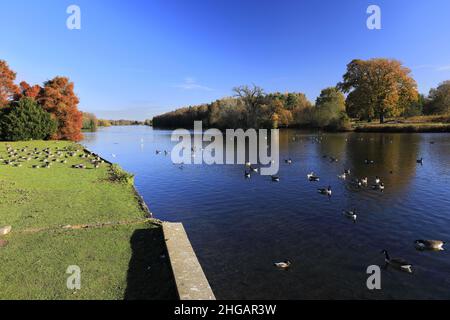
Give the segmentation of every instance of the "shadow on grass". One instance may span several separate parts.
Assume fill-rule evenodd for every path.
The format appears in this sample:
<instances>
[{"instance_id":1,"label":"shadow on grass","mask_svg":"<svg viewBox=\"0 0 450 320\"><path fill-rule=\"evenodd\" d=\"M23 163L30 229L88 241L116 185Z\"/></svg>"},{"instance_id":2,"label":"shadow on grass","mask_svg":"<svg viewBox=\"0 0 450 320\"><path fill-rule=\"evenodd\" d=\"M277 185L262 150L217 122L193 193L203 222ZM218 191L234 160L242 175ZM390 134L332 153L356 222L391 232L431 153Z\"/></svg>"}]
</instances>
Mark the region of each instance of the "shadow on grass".
<instances>
[{"instance_id":1,"label":"shadow on grass","mask_svg":"<svg viewBox=\"0 0 450 320\"><path fill-rule=\"evenodd\" d=\"M161 227L154 227L146 229L139 229L134 232L130 240L132 255L129 265L127 276L127 287L125 293L125 300L173 300L178 299L176 287L166 249L163 233Z\"/></svg>"}]
</instances>

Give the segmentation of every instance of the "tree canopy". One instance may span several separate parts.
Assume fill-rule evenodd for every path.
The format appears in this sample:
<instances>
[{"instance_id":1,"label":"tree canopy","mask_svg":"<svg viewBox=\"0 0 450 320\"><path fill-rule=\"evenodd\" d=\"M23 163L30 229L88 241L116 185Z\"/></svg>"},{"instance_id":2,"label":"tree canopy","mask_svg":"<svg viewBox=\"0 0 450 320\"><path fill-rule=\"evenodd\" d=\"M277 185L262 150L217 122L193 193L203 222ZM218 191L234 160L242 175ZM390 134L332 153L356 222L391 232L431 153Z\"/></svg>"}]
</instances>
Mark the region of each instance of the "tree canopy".
<instances>
[{"instance_id":1,"label":"tree canopy","mask_svg":"<svg viewBox=\"0 0 450 320\"><path fill-rule=\"evenodd\" d=\"M5 107L13 99L14 95L19 92L19 88L14 82L16 78L16 73L11 70L5 60L0 60L0 108Z\"/></svg>"},{"instance_id":2,"label":"tree canopy","mask_svg":"<svg viewBox=\"0 0 450 320\"><path fill-rule=\"evenodd\" d=\"M343 81L338 84L339 89L348 94L346 102L347 106L347 113L352 117L371 119L378 116L383 123L386 116L398 116L412 103L417 102L418 98L417 85L415 81L410 75L411 71L396 60L384 59L372 59L370 60L353 60L347 66L347 71L343 77Z\"/></svg>"},{"instance_id":3,"label":"tree canopy","mask_svg":"<svg viewBox=\"0 0 450 320\"><path fill-rule=\"evenodd\" d=\"M78 110L79 99L74 92L74 84L65 77L55 77L55 78L44 83L44 87L39 95L38 100L46 111L52 114L57 123L58 127L57 131L52 138L60 140L69 140L78 141L82 139L81 129L82 127L82 112Z\"/></svg>"},{"instance_id":4,"label":"tree canopy","mask_svg":"<svg viewBox=\"0 0 450 320\"><path fill-rule=\"evenodd\" d=\"M30 140L40 140L49 138L56 130L56 122L52 120L50 114L43 110L33 99L25 97L0 110L0 139L7 141Z\"/></svg>"},{"instance_id":5,"label":"tree canopy","mask_svg":"<svg viewBox=\"0 0 450 320\"><path fill-rule=\"evenodd\" d=\"M431 89L429 95L428 100L424 106L424 113L429 114L446 114L450 113L450 80L442 82L437 88Z\"/></svg>"}]
</instances>

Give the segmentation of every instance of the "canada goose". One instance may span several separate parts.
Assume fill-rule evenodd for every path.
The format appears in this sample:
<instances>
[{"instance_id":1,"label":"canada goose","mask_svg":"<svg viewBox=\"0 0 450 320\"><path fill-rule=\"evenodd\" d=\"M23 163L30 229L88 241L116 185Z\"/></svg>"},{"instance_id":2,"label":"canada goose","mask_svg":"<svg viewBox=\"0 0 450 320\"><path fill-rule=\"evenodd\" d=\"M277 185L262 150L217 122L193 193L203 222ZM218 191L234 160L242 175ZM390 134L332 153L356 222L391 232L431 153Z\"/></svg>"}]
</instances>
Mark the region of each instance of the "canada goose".
<instances>
[{"instance_id":1,"label":"canada goose","mask_svg":"<svg viewBox=\"0 0 450 320\"><path fill-rule=\"evenodd\" d=\"M332 193L331 186L328 186L328 188L321 188L317 189L320 194L331 196Z\"/></svg>"},{"instance_id":2,"label":"canada goose","mask_svg":"<svg viewBox=\"0 0 450 320\"><path fill-rule=\"evenodd\" d=\"M362 184L367 185L368 183L368 179L369 178L365 177L360 180Z\"/></svg>"},{"instance_id":3,"label":"canada goose","mask_svg":"<svg viewBox=\"0 0 450 320\"><path fill-rule=\"evenodd\" d=\"M343 210L343 214L348 218L353 219L353 220L355 223L357 218L356 209L352 209L354 210Z\"/></svg>"},{"instance_id":4,"label":"canada goose","mask_svg":"<svg viewBox=\"0 0 450 320\"><path fill-rule=\"evenodd\" d=\"M401 258L390 258L389 254L388 254L387 250L382 250L381 253L384 253L385 257L385 262L389 265L393 266L393 267L406 272L411 273L412 273L412 265L403 259Z\"/></svg>"},{"instance_id":5,"label":"canada goose","mask_svg":"<svg viewBox=\"0 0 450 320\"><path fill-rule=\"evenodd\" d=\"M365 159L365 164L372 164L375 162L373 160Z\"/></svg>"},{"instance_id":6,"label":"canada goose","mask_svg":"<svg viewBox=\"0 0 450 320\"><path fill-rule=\"evenodd\" d=\"M313 173L311 174L309 174L308 177L309 181L312 182L317 182L321 179Z\"/></svg>"},{"instance_id":7,"label":"canada goose","mask_svg":"<svg viewBox=\"0 0 450 320\"><path fill-rule=\"evenodd\" d=\"M421 159L416 160L417 163L423 165L423 158L419 158Z\"/></svg>"},{"instance_id":8,"label":"canada goose","mask_svg":"<svg viewBox=\"0 0 450 320\"><path fill-rule=\"evenodd\" d=\"M254 172L258 172L258 168L254 167L250 167L250 170Z\"/></svg>"},{"instance_id":9,"label":"canada goose","mask_svg":"<svg viewBox=\"0 0 450 320\"><path fill-rule=\"evenodd\" d=\"M331 157L330 158L330 162L338 162L339 160L337 158Z\"/></svg>"},{"instance_id":10,"label":"canada goose","mask_svg":"<svg viewBox=\"0 0 450 320\"><path fill-rule=\"evenodd\" d=\"M158 155L162 152L160 150L156 150L155 153L157 155ZM193 151L192 150L192 152L193 152Z\"/></svg>"},{"instance_id":11,"label":"canada goose","mask_svg":"<svg viewBox=\"0 0 450 320\"><path fill-rule=\"evenodd\" d=\"M315 175L314 172L311 172L307 174L307 177L308 179Z\"/></svg>"},{"instance_id":12,"label":"canada goose","mask_svg":"<svg viewBox=\"0 0 450 320\"><path fill-rule=\"evenodd\" d=\"M443 245L446 243L440 240L416 240L415 243L417 249L422 250L433 250L440 251L444 250Z\"/></svg>"},{"instance_id":13,"label":"canada goose","mask_svg":"<svg viewBox=\"0 0 450 320\"><path fill-rule=\"evenodd\" d=\"M245 177L245 178L249 179L251 176L250 172L245 171L244 175Z\"/></svg>"},{"instance_id":14,"label":"canada goose","mask_svg":"<svg viewBox=\"0 0 450 320\"><path fill-rule=\"evenodd\" d=\"M285 162L285 163L289 164L292 164L292 159L288 158L290 159L286 159Z\"/></svg>"},{"instance_id":15,"label":"canada goose","mask_svg":"<svg viewBox=\"0 0 450 320\"><path fill-rule=\"evenodd\" d=\"M274 266L280 269L285 270L289 269L291 265L291 262L288 260L286 260L286 261L274 263Z\"/></svg>"},{"instance_id":16,"label":"canada goose","mask_svg":"<svg viewBox=\"0 0 450 320\"><path fill-rule=\"evenodd\" d=\"M372 186L373 191L374 190L377 190L384 191L385 188L384 183L381 182L380 184L376 184Z\"/></svg>"},{"instance_id":17,"label":"canada goose","mask_svg":"<svg viewBox=\"0 0 450 320\"><path fill-rule=\"evenodd\" d=\"M346 175L350 175L351 174L351 170L349 169L345 169L344 172Z\"/></svg>"},{"instance_id":18,"label":"canada goose","mask_svg":"<svg viewBox=\"0 0 450 320\"><path fill-rule=\"evenodd\" d=\"M345 173L338 175L338 178L345 180L347 176L347 174Z\"/></svg>"},{"instance_id":19,"label":"canada goose","mask_svg":"<svg viewBox=\"0 0 450 320\"><path fill-rule=\"evenodd\" d=\"M375 178L375 184L380 184L381 181L379 177L377 175Z\"/></svg>"},{"instance_id":20,"label":"canada goose","mask_svg":"<svg viewBox=\"0 0 450 320\"><path fill-rule=\"evenodd\" d=\"M281 179L277 176L271 176L272 181L275 182L279 182L280 180Z\"/></svg>"}]
</instances>

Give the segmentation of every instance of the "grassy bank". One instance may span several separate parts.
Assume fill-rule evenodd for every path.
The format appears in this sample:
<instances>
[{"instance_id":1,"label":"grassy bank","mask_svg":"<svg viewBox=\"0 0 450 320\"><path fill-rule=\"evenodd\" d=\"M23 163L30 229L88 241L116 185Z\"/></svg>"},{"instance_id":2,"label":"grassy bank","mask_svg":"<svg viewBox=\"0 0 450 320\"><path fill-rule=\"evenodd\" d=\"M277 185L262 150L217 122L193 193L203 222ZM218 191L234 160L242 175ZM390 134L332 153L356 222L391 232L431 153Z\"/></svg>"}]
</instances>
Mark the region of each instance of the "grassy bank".
<instances>
[{"instance_id":1,"label":"grassy bank","mask_svg":"<svg viewBox=\"0 0 450 320\"><path fill-rule=\"evenodd\" d=\"M140 205L132 185L125 179L118 179L111 166L87 155L80 146L69 142L35 141L34 142L0 143L0 227L11 224L13 232L0 238L8 242L6 246L0 248L0 299L134 299L167 299L176 298L176 292L165 248L161 225L157 221L148 218L148 214ZM66 282L68 275L65 271L69 265L78 265L81 270L81 289L76 291L67 289ZM82 169L72 168L76 165L81 165Z\"/></svg>"},{"instance_id":2,"label":"grassy bank","mask_svg":"<svg viewBox=\"0 0 450 320\"><path fill-rule=\"evenodd\" d=\"M436 115L434 116L417 116L406 118L396 118L386 119L386 123L379 123L379 121L368 122L354 121L352 124L354 131L361 132L433 132L450 132L450 115Z\"/></svg>"}]
</instances>

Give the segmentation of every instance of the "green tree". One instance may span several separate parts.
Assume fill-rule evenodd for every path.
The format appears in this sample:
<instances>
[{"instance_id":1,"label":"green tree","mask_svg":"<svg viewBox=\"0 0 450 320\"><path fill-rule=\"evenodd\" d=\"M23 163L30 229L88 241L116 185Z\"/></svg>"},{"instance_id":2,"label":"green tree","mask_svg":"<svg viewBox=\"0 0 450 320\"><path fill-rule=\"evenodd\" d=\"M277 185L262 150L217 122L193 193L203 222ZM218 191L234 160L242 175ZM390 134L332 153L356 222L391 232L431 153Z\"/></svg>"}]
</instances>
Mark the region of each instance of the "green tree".
<instances>
[{"instance_id":1,"label":"green tree","mask_svg":"<svg viewBox=\"0 0 450 320\"><path fill-rule=\"evenodd\" d=\"M23 98L16 102L15 102L1 111L0 118L0 136L2 140L8 141L37 140L48 139L53 134L54 134L57 128L56 122L52 120L50 115L31 98Z\"/></svg>"},{"instance_id":2,"label":"green tree","mask_svg":"<svg viewBox=\"0 0 450 320\"><path fill-rule=\"evenodd\" d=\"M424 107L424 113L429 114L446 114L450 113L450 79L442 83L436 88L431 89L429 95L428 100Z\"/></svg>"},{"instance_id":3,"label":"green tree","mask_svg":"<svg viewBox=\"0 0 450 320\"><path fill-rule=\"evenodd\" d=\"M338 84L338 88L344 92L349 93L347 97L347 112L350 116L369 119L373 117L379 117L381 123L383 123L386 116L398 116L402 114L406 107L418 99L417 85L414 79L410 75L410 70L402 65L400 61L387 59L372 59L367 61L361 60L354 60L347 65L347 71L343 77L343 81Z\"/></svg>"},{"instance_id":4,"label":"green tree","mask_svg":"<svg viewBox=\"0 0 450 320\"><path fill-rule=\"evenodd\" d=\"M341 111L345 111L345 97L341 91L340 91L335 87L329 87L322 90L319 96L316 100L316 107L321 107L325 105L329 105L330 104L336 107L336 111L340 112Z\"/></svg>"}]
</instances>

